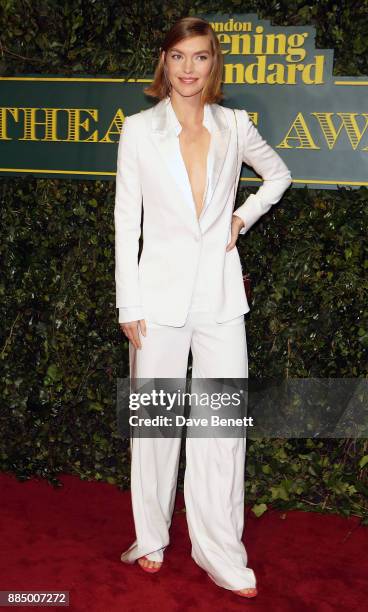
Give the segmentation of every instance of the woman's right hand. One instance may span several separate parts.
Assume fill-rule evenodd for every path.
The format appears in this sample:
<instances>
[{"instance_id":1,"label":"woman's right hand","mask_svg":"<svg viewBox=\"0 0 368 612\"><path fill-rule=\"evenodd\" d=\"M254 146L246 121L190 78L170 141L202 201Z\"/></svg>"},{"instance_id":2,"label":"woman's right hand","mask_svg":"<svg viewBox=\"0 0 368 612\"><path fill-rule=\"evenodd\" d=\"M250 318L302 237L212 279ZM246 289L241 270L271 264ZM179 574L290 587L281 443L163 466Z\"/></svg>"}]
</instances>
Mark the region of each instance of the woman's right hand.
<instances>
[{"instance_id":1,"label":"woman's right hand","mask_svg":"<svg viewBox=\"0 0 368 612\"><path fill-rule=\"evenodd\" d=\"M143 335L146 336L146 324L144 319L130 322L120 323L120 328L127 337L130 342L132 342L133 346L137 349L141 349L141 343L139 335L139 329Z\"/></svg>"}]
</instances>

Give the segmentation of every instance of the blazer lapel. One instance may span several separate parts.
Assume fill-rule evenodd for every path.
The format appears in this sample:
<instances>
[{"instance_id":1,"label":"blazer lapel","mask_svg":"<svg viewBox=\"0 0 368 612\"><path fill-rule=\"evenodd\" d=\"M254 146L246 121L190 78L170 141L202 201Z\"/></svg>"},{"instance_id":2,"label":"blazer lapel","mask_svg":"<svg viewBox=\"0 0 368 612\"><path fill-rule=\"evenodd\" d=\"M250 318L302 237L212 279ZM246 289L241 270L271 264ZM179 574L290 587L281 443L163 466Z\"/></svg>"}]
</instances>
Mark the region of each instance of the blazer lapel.
<instances>
[{"instance_id":1,"label":"blazer lapel","mask_svg":"<svg viewBox=\"0 0 368 612\"><path fill-rule=\"evenodd\" d=\"M214 198L221 174L222 169L226 158L230 140L230 130L224 113L219 105L212 103L209 107L212 118L211 124L212 124L210 148L209 151L210 162L209 167L209 182L208 191L200 217L200 222L213 202Z\"/></svg>"},{"instance_id":2,"label":"blazer lapel","mask_svg":"<svg viewBox=\"0 0 368 612\"><path fill-rule=\"evenodd\" d=\"M193 209L191 190L183 160L178 149L179 143L175 131L171 125L167 113L165 100L162 100L153 107L152 126L152 135L157 146L157 150L166 168L170 173L175 182L180 194L184 200L187 207Z\"/></svg>"},{"instance_id":3,"label":"blazer lapel","mask_svg":"<svg viewBox=\"0 0 368 612\"><path fill-rule=\"evenodd\" d=\"M199 224L203 230L203 224L207 225L208 220L204 220L211 208L216 208L209 205L213 203L223 166L226 158L230 139L230 131L225 115L220 105L214 104L208 105L211 115L211 138L208 156L208 168L209 176L208 187L202 210L198 221L188 176L184 162L180 152L179 141L174 128L170 122L166 107L167 102L164 98L153 107L151 127L153 139L157 146L158 153L174 180L185 204L186 215L190 211L190 215L197 229ZM174 196L173 203L178 200ZM216 213L215 209L210 212Z\"/></svg>"}]
</instances>

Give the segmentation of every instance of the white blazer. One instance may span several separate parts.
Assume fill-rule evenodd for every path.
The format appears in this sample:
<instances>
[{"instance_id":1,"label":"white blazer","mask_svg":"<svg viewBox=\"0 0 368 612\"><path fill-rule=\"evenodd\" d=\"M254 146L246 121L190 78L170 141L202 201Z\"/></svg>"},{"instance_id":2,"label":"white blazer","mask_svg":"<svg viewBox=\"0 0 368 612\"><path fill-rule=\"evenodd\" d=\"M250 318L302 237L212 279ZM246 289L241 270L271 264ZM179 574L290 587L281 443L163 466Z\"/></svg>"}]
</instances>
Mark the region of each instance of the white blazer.
<instances>
[{"instance_id":1,"label":"white blazer","mask_svg":"<svg viewBox=\"0 0 368 612\"><path fill-rule=\"evenodd\" d=\"M178 135L181 129L168 96L153 107L126 117L121 134L118 147L114 219L115 223L115 262L116 306L119 310L119 323L146 318L156 323L177 326L184 325L188 314L200 256L205 271L216 321L220 323L250 311L242 278L242 269L237 247L227 252L226 247L231 238L231 222L233 213L241 218L246 225L239 232L244 235L258 219L279 201L292 181L290 172L281 158L260 135L245 110L236 109L238 130L238 145L233 110L216 104L205 104L203 124L212 133L207 161L207 181L203 207L198 221L187 171L181 154ZM237 210L233 212L234 195L243 162L251 165L264 181L255 194L251 194ZM143 249L138 262L138 253L143 209Z\"/></svg>"}]
</instances>

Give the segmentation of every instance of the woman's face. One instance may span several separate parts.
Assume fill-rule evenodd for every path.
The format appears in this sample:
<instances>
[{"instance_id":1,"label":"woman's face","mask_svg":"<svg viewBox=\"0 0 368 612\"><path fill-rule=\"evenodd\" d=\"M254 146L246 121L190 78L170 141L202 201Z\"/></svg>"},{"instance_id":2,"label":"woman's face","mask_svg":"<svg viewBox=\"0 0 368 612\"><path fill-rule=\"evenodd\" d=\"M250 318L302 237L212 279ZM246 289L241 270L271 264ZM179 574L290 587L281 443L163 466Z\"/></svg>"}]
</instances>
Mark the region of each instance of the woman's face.
<instances>
[{"instance_id":1,"label":"woman's face","mask_svg":"<svg viewBox=\"0 0 368 612\"><path fill-rule=\"evenodd\" d=\"M181 95L186 97L196 95L200 93L204 87L211 71L214 60L212 55L210 37L207 35L203 36L197 36L187 39L181 41L168 50L165 57L165 53L163 50L162 54L166 61L166 69L168 78L174 90Z\"/></svg>"}]
</instances>

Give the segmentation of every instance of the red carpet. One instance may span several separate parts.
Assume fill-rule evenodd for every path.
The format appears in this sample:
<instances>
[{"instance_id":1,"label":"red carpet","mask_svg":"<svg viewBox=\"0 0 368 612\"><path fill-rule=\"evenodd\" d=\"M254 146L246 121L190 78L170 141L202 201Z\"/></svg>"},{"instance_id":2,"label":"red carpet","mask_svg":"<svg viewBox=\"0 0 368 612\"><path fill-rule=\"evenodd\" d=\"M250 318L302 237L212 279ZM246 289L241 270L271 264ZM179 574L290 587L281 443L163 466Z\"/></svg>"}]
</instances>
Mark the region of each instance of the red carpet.
<instances>
[{"instance_id":1,"label":"red carpet","mask_svg":"<svg viewBox=\"0 0 368 612\"><path fill-rule=\"evenodd\" d=\"M20 484L12 475L0 474L1 497L2 501L0 590L70 590L70 610L100 612L155 610L179 612L188 610L238 610L248 608L261 611L306 612L367 609L368 587L368 529L359 525L359 519L294 511L270 511L258 519L247 509L244 539L249 557L249 564L257 575L259 596L252 600L246 600L216 586L191 558L182 495L178 496L171 532L171 544L165 554L165 564L159 574L147 575L136 565L128 566L120 561L120 553L132 543L134 534L129 492L121 492L116 487L103 483L81 481L76 477L65 475L61 477L63 488L55 489L45 481L35 479Z\"/></svg>"}]
</instances>

